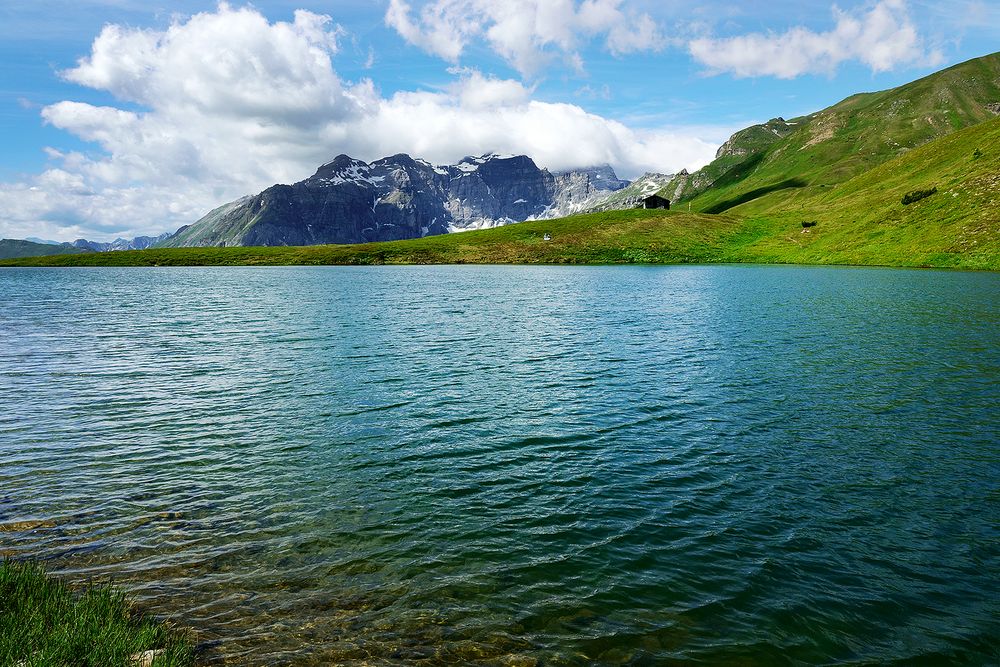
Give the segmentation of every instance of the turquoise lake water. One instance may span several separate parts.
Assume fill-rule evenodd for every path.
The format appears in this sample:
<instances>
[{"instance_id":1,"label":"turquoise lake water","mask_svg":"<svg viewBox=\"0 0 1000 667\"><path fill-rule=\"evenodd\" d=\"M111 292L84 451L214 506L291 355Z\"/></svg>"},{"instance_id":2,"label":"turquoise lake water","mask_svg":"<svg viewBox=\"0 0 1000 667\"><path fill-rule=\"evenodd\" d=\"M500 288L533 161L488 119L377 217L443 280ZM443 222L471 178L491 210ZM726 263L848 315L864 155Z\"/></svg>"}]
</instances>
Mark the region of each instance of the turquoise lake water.
<instances>
[{"instance_id":1,"label":"turquoise lake water","mask_svg":"<svg viewBox=\"0 0 1000 667\"><path fill-rule=\"evenodd\" d=\"M361 664L601 665L720 664L997 664L1000 637L1000 274L790 267L316 267L318 268L0 269L0 554L43 559L51 570L78 581L111 576L154 610L194 629L206 664L286 665Z\"/></svg>"}]
</instances>

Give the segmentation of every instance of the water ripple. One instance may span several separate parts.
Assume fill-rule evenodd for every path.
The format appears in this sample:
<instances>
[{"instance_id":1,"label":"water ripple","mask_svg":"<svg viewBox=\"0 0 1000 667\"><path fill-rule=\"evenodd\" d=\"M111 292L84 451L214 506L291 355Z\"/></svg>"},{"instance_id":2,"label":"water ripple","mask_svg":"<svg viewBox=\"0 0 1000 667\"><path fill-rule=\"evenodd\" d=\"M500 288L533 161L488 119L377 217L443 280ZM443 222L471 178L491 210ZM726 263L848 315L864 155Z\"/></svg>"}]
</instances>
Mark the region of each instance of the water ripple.
<instances>
[{"instance_id":1,"label":"water ripple","mask_svg":"<svg viewBox=\"0 0 1000 667\"><path fill-rule=\"evenodd\" d=\"M840 664L897 662L990 663L999 655L1000 494L1000 278L993 274L765 267L621 268L381 267L363 268L4 270L0 279L0 556L43 558L55 571L78 581L112 576L144 602L194 628L207 664L286 665Z\"/></svg>"}]
</instances>

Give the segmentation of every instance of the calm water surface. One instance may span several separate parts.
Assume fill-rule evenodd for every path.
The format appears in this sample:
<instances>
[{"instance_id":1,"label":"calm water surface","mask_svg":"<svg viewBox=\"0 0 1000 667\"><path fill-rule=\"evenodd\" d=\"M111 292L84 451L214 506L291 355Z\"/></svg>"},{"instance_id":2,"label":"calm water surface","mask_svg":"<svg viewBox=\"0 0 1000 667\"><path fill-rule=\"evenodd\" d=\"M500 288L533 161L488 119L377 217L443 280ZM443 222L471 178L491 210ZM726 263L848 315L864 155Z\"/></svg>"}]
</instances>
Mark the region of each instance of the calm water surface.
<instances>
[{"instance_id":1,"label":"calm water surface","mask_svg":"<svg viewBox=\"0 0 1000 667\"><path fill-rule=\"evenodd\" d=\"M480 664L484 665L914 663L996 664L1000 640L1000 274L773 267L568 268L482 267L328 268L0 270L0 553L44 559L52 570L77 581L112 576L155 610L195 629L207 664L288 665Z\"/></svg>"}]
</instances>

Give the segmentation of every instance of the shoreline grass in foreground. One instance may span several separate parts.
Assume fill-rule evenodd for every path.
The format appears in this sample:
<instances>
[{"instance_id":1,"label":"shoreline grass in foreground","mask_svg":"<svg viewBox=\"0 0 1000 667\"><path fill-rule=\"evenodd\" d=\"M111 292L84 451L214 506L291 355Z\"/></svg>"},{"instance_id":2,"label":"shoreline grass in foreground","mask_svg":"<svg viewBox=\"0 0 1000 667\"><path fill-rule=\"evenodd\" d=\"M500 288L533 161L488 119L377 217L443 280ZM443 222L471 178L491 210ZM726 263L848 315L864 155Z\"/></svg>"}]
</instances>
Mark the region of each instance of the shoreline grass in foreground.
<instances>
[{"instance_id":1,"label":"shoreline grass in foreground","mask_svg":"<svg viewBox=\"0 0 1000 667\"><path fill-rule=\"evenodd\" d=\"M0 665L7 667L49 667L57 665L80 667L191 667L194 663L194 651L184 634L137 611L122 592L110 586L94 586L75 594L65 583L49 576L38 564L5 560L0 563Z\"/></svg>"}]
</instances>

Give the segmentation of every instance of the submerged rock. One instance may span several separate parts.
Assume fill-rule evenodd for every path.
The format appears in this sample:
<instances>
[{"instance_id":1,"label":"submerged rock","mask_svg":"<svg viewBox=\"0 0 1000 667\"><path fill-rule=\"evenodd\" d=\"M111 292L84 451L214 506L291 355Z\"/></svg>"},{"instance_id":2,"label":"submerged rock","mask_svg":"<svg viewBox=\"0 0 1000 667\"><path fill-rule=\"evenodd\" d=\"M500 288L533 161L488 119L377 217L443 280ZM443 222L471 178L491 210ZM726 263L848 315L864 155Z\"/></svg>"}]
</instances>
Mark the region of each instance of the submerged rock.
<instances>
[{"instance_id":1,"label":"submerged rock","mask_svg":"<svg viewBox=\"0 0 1000 667\"><path fill-rule=\"evenodd\" d=\"M153 663L158 656L162 655L165 651L161 649L156 650L150 650L130 656L130 667L152 667Z\"/></svg>"}]
</instances>

